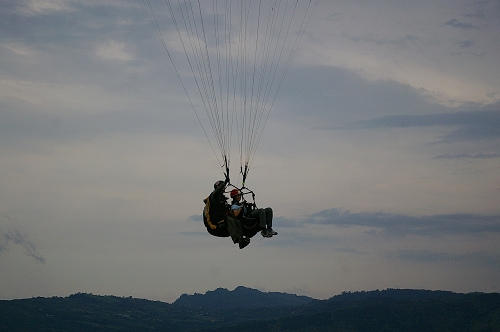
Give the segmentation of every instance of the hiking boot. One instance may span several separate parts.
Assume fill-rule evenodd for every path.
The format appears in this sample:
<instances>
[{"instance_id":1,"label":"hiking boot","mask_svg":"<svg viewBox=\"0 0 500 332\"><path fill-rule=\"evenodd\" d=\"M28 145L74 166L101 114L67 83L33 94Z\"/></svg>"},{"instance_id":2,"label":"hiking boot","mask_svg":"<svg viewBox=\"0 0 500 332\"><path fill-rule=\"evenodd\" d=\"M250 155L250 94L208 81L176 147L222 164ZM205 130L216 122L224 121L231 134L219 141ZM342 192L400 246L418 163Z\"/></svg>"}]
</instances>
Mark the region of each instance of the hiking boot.
<instances>
[{"instance_id":1,"label":"hiking boot","mask_svg":"<svg viewBox=\"0 0 500 332\"><path fill-rule=\"evenodd\" d=\"M272 236L279 234L271 228L270 228L268 229L267 230L268 234Z\"/></svg>"},{"instance_id":2,"label":"hiking boot","mask_svg":"<svg viewBox=\"0 0 500 332\"><path fill-rule=\"evenodd\" d=\"M265 229L261 231L261 235L264 237L268 238L273 236L270 232L269 234L269 230Z\"/></svg>"}]
</instances>

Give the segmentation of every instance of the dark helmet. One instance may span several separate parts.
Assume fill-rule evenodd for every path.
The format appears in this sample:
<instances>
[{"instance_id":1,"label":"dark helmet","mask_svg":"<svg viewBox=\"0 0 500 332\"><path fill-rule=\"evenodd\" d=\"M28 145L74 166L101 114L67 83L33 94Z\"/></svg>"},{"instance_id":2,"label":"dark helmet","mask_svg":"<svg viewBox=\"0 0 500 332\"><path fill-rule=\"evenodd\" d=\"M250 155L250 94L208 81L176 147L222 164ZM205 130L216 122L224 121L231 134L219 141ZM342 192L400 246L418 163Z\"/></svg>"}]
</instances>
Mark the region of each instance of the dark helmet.
<instances>
[{"instance_id":1,"label":"dark helmet","mask_svg":"<svg viewBox=\"0 0 500 332\"><path fill-rule=\"evenodd\" d=\"M226 183L222 180L217 181L214 185L214 189L217 189L221 184Z\"/></svg>"}]
</instances>

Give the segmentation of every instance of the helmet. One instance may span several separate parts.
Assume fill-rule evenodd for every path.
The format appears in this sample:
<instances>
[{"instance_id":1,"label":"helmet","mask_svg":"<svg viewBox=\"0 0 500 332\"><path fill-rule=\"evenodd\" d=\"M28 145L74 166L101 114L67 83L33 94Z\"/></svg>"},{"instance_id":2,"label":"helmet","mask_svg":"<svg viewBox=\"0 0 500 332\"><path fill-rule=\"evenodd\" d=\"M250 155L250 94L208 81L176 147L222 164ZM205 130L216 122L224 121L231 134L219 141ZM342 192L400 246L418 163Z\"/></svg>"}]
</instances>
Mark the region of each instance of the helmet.
<instances>
[{"instance_id":1,"label":"helmet","mask_svg":"<svg viewBox=\"0 0 500 332\"><path fill-rule=\"evenodd\" d=\"M240 194L240 191L238 189L234 189L230 192L230 196L232 197L236 196Z\"/></svg>"},{"instance_id":2,"label":"helmet","mask_svg":"<svg viewBox=\"0 0 500 332\"><path fill-rule=\"evenodd\" d=\"M224 183L224 181L222 180L217 181L214 185L214 189L217 189L220 185Z\"/></svg>"}]
</instances>

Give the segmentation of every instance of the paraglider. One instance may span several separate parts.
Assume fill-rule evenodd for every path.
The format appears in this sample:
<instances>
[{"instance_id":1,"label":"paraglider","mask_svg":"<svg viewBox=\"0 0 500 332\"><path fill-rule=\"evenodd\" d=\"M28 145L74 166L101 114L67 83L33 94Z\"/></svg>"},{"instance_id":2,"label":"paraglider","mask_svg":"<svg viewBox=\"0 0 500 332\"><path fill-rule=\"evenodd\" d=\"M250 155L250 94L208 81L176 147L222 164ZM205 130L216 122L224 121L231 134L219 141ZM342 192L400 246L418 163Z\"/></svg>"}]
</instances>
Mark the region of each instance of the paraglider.
<instances>
[{"instance_id":1,"label":"paraglider","mask_svg":"<svg viewBox=\"0 0 500 332\"><path fill-rule=\"evenodd\" d=\"M253 158L279 91L318 0L187 0L165 1L162 8L154 7L149 0L138 0L162 45L188 98L189 102L220 165L228 187L244 191L256 197L245 185ZM233 186L229 180L232 143L237 144L240 166L241 186ZM228 232L219 231L225 236L229 236Z\"/></svg>"},{"instance_id":2,"label":"paraglider","mask_svg":"<svg viewBox=\"0 0 500 332\"><path fill-rule=\"evenodd\" d=\"M244 194L238 189L233 189L230 194L234 201L229 205L225 196L224 191L228 185L228 181L219 180L214 185L214 189L210 195L204 200L205 206L203 212L203 218L204 224L207 230L211 235L219 237L231 237L234 243L239 245L241 250L250 243L250 239L261 230L263 237L271 237L278 234L271 229L267 231L267 227L260 228L261 221L258 217L252 216L252 212L257 210L255 202L249 204L246 201L240 202L234 198L238 197L241 198ZM268 220L270 226L272 223L272 209L271 214ZM247 189L246 194L250 194L254 197L254 193ZM242 210L235 214L236 206ZM265 223L265 226L269 225Z\"/></svg>"},{"instance_id":3,"label":"paraglider","mask_svg":"<svg viewBox=\"0 0 500 332\"><path fill-rule=\"evenodd\" d=\"M227 205L226 198L224 195L224 191L228 182L220 180L214 184L214 191L204 200L205 206L203 213L203 220L208 232L212 235L220 237L225 237L230 236L235 244L239 244L240 250L250 243L250 237L244 236L242 224L241 220L237 218L233 215L229 215Z\"/></svg>"}]
</instances>

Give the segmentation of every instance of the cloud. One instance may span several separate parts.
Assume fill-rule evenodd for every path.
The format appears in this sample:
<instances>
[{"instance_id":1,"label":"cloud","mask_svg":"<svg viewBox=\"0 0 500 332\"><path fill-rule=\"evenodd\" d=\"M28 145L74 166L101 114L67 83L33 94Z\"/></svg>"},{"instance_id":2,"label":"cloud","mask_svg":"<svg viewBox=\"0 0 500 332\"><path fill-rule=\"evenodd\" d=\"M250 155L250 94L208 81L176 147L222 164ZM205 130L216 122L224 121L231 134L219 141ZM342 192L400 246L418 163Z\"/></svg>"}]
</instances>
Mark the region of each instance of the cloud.
<instances>
[{"instance_id":1,"label":"cloud","mask_svg":"<svg viewBox=\"0 0 500 332\"><path fill-rule=\"evenodd\" d=\"M280 228L283 227L293 228L298 227L303 227L303 224L293 219L282 217L273 217L273 225Z\"/></svg>"},{"instance_id":2,"label":"cloud","mask_svg":"<svg viewBox=\"0 0 500 332\"><path fill-rule=\"evenodd\" d=\"M424 42L418 36L412 35L406 34L408 35L403 35L390 38L378 38L372 35L368 36L362 36L350 37L349 40L356 43L369 43L373 44L377 46L387 47L391 47L403 49L407 49L415 45L423 44Z\"/></svg>"},{"instance_id":3,"label":"cloud","mask_svg":"<svg viewBox=\"0 0 500 332\"><path fill-rule=\"evenodd\" d=\"M1 47L3 47L11 52L16 56L22 56L20 57L29 56L36 54L36 50L32 47L28 45L26 45L22 43L12 42L14 43L5 43L1 45L0 46Z\"/></svg>"},{"instance_id":4,"label":"cloud","mask_svg":"<svg viewBox=\"0 0 500 332\"><path fill-rule=\"evenodd\" d=\"M462 48L469 48L475 45L475 42L471 40L464 40L466 41L458 42L458 45Z\"/></svg>"},{"instance_id":5,"label":"cloud","mask_svg":"<svg viewBox=\"0 0 500 332\"><path fill-rule=\"evenodd\" d=\"M466 263L475 266L480 265L490 267L500 267L500 255L491 254L483 251L462 253L451 253L439 251L421 250L416 250L400 249L395 254L388 254L388 256L395 256L396 258L408 261L417 262L434 263L447 262Z\"/></svg>"},{"instance_id":6,"label":"cloud","mask_svg":"<svg viewBox=\"0 0 500 332\"><path fill-rule=\"evenodd\" d=\"M24 248L27 256L31 257L40 263L45 264L46 260L37 251L36 247L34 243L28 240L27 235L23 234L16 230L9 230L7 231L0 231L0 235L4 240L4 244L0 244L0 251L6 251L9 243L11 242Z\"/></svg>"},{"instance_id":7,"label":"cloud","mask_svg":"<svg viewBox=\"0 0 500 332\"><path fill-rule=\"evenodd\" d=\"M359 121L349 126L333 128L323 127L317 129L366 129L389 128L431 127L436 126L454 127L458 128L441 137L441 142L451 143L452 142L469 141L487 139L496 139L500 138L500 110L480 110L476 111L472 111L449 113L430 114L422 115L394 115L379 117L368 120Z\"/></svg>"},{"instance_id":8,"label":"cloud","mask_svg":"<svg viewBox=\"0 0 500 332\"><path fill-rule=\"evenodd\" d=\"M431 236L439 236L453 234L468 234L488 232L496 233L500 233L500 215L494 215L490 216L470 214L456 214L421 216L413 216L380 212L372 213L352 213L348 211L342 211L339 209L328 209L309 216L304 222L311 224L319 224L334 225L344 227L353 227L358 226L371 228L375 230L389 235L402 236L412 235Z\"/></svg>"},{"instance_id":9,"label":"cloud","mask_svg":"<svg viewBox=\"0 0 500 332\"><path fill-rule=\"evenodd\" d=\"M5 230L0 228L0 252L8 250L9 243L13 243L20 246L24 248L27 256L31 257L40 263L45 264L46 259L37 252L36 245L28 239L27 235L20 232L20 231L12 229ZM17 220L5 214L0 214L0 221L2 220L6 222L16 222Z\"/></svg>"},{"instance_id":10,"label":"cloud","mask_svg":"<svg viewBox=\"0 0 500 332\"><path fill-rule=\"evenodd\" d=\"M461 154L455 154L457 155L445 154L439 155L434 157L434 159L493 159L500 158L500 153L478 153L473 155L465 153Z\"/></svg>"},{"instance_id":11,"label":"cloud","mask_svg":"<svg viewBox=\"0 0 500 332\"><path fill-rule=\"evenodd\" d=\"M122 42L114 41L109 41L109 42L99 45L96 49L95 53L97 57L106 60L115 60L124 62L133 60L135 58L128 49L126 44Z\"/></svg>"},{"instance_id":12,"label":"cloud","mask_svg":"<svg viewBox=\"0 0 500 332\"><path fill-rule=\"evenodd\" d=\"M200 220L203 220L203 216L200 214L201 215L195 214L194 215L190 215L188 218L188 221L200 222Z\"/></svg>"},{"instance_id":13,"label":"cloud","mask_svg":"<svg viewBox=\"0 0 500 332\"><path fill-rule=\"evenodd\" d=\"M445 25L450 26L454 28L462 29L467 30L475 29L479 28L472 24L461 22L457 19L453 19L446 22L445 21Z\"/></svg>"},{"instance_id":14,"label":"cloud","mask_svg":"<svg viewBox=\"0 0 500 332\"><path fill-rule=\"evenodd\" d=\"M68 1L64 0L53 0L49 1L43 0L25 0L18 2L19 12L23 15L27 16L46 15L52 14L54 13L72 11Z\"/></svg>"}]
</instances>

